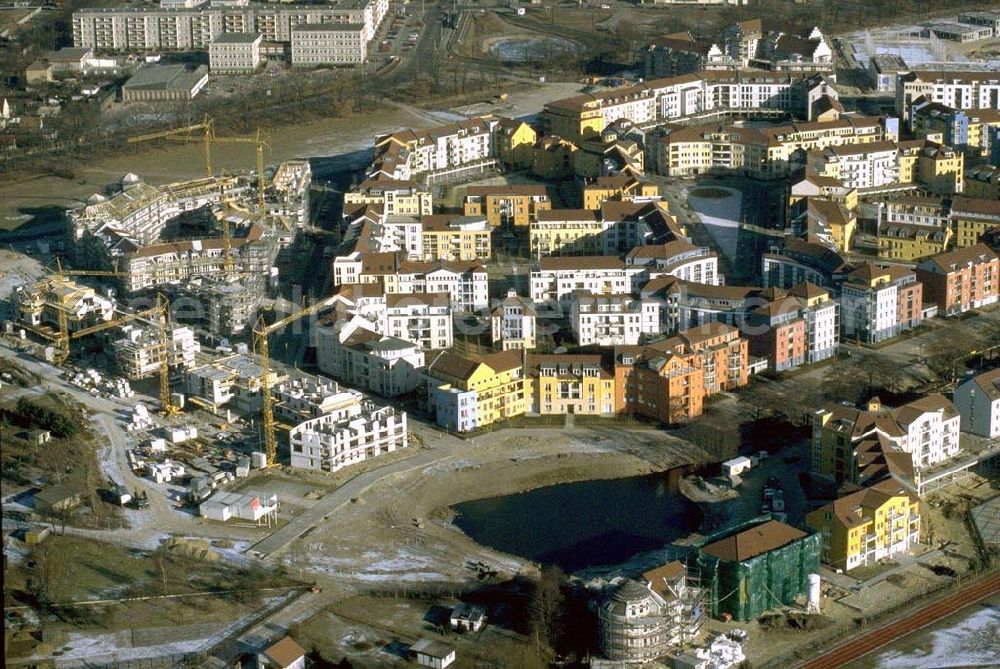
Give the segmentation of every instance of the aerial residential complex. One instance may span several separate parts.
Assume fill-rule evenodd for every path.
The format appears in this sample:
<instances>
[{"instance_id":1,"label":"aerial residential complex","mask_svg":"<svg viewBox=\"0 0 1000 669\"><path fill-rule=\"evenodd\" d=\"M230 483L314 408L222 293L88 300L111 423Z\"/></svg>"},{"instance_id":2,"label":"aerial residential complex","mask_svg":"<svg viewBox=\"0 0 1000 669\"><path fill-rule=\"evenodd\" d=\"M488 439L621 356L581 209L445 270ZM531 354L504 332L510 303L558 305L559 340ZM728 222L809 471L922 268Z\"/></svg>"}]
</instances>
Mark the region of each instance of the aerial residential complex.
<instances>
[{"instance_id":1,"label":"aerial residential complex","mask_svg":"<svg viewBox=\"0 0 1000 669\"><path fill-rule=\"evenodd\" d=\"M224 73L253 71L260 56L258 40L290 44L292 65L341 64L359 63L365 60L367 46L388 11L388 0L340 0L319 5L274 5L243 2L221 4L206 2L162 3L160 7L144 7L80 9L72 14L73 45L105 52L138 51L182 51L201 50L215 53L218 65ZM254 36L249 42L229 34ZM248 49L232 48L236 44L248 44Z\"/></svg>"},{"instance_id":2,"label":"aerial residential complex","mask_svg":"<svg viewBox=\"0 0 1000 669\"><path fill-rule=\"evenodd\" d=\"M976 61L1000 40L1000 12L977 11L826 36L828 12L791 4L787 17L735 18L724 0L554 7L341 0L302 4L222 0L130 0L119 7L67 9L75 46L46 52L53 15L15 6L5 40L25 45L0 105L0 165L46 176L15 181L9 222L26 220L57 197L64 214L56 225L23 225L7 237L0 287L10 293L0 337L5 506L16 505L17 531L4 533L5 580L29 586L4 592L25 614L6 616L5 653L26 666L50 662L49 644L78 620L37 629L44 602L90 601L126 568L156 575L131 585L137 600L159 595L168 614L193 583L213 618L172 629L106 615L122 603L92 608L94 626L70 635L65 660L109 664L135 644L151 665L180 662L174 637L205 651L205 667L255 661L259 669L385 664L385 651L420 666L543 665L554 657L605 669L653 666L714 669L795 664L828 649L838 667L897 631L993 589L1000 425L1000 74ZM164 164L124 175L96 192L42 192L99 170L90 130L66 122L100 108L106 139ZM57 579L63 552L104 579ZM660 35L659 5L692 31ZM261 631L263 619L297 622L282 639ZM836 21L871 17L871 7L835 7ZM257 158L251 170L232 170L228 148ZM347 116L325 135L302 119ZM257 596L256 588L278 595L214 604L227 591ZM22 114L28 97L44 98L45 114ZM912 605L901 623L879 618ZM622 71L602 71L628 51ZM942 62L906 65L920 53ZM537 498L525 515L508 510ZM840 623L870 621L873 632Z\"/></svg>"}]
</instances>

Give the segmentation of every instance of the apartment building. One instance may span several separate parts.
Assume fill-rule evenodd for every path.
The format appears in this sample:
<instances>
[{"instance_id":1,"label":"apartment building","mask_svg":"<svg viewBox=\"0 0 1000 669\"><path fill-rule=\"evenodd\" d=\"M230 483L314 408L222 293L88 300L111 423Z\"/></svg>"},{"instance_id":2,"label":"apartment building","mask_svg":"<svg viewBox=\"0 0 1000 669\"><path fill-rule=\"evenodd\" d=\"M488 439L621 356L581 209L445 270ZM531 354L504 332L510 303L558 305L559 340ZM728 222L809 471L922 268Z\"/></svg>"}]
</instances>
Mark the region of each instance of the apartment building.
<instances>
[{"instance_id":1,"label":"apartment building","mask_svg":"<svg viewBox=\"0 0 1000 669\"><path fill-rule=\"evenodd\" d=\"M332 473L350 465L359 463L408 446L407 417L405 412L401 412L392 407L377 407L373 404L361 400L359 396L357 401L329 413L301 422L290 429L289 438L292 467Z\"/></svg>"},{"instance_id":2,"label":"apartment building","mask_svg":"<svg viewBox=\"0 0 1000 669\"><path fill-rule=\"evenodd\" d=\"M433 214L433 199L431 191L420 186L412 180L374 179L366 179L353 190L344 194L344 211L356 210L355 205L377 205L381 207L381 213L386 216L401 216L418 217Z\"/></svg>"},{"instance_id":3,"label":"apartment building","mask_svg":"<svg viewBox=\"0 0 1000 669\"><path fill-rule=\"evenodd\" d=\"M261 53L261 45L264 37L259 33L228 33L224 32L215 37L209 46L209 67L211 72L215 74L251 74L256 71L262 62Z\"/></svg>"},{"instance_id":4,"label":"apartment building","mask_svg":"<svg viewBox=\"0 0 1000 669\"><path fill-rule=\"evenodd\" d=\"M598 647L611 666L641 666L653 663L667 654L676 640L671 624L673 617L669 601L656 592L632 579L624 579L603 596L595 608L597 620ZM594 659L595 664L605 664L600 660Z\"/></svg>"},{"instance_id":5,"label":"apartment building","mask_svg":"<svg viewBox=\"0 0 1000 669\"><path fill-rule=\"evenodd\" d=\"M807 327L805 319L800 313L800 304L797 298L790 296L784 296L772 300L766 304L756 308L749 313L744 330L749 343L749 352L751 356L767 358L769 370L780 372L802 365L807 361Z\"/></svg>"},{"instance_id":6,"label":"apartment building","mask_svg":"<svg viewBox=\"0 0 1000 669\"><path fill-rule=\"evenodd\" d=\"M11 295L14 317L17 322L33 329L44 328L52 332L58 332L60 310L66 315L67 328L70 333L114 319L115 307L114 301L99 294L91 287L82 285L65 278L61 280L50 276L35 283L17 286Z\"/></svg>"},{"instance_id":7,"label":"apartment building","mask_svg":"<svg viewBox=\"0 0 1000 669\"><path fill-rule=\"evenodd\" d=\"M112 343L116 366L120 374L131 380L141 379L159 373L164 356L169 366L175 368L190 368L196 365L196 356L200 351L200 345L190 327L168 327L162 335L158 326L125 325L122 329L123 337Z\"/></svg>"},{"instance_id":8,"label":"apartment building","mask_svg":"<svg viewBox=\"0 0 1000 669\"><path fill-rule=\"evenodd\" d=\"M392 398L410 393L422 386L422 374L426 363L425 354L416 343L378 333L374 327L366 323L359 317L354 317L351 325L339 328L327 327L317 336L317 364L319 369L348 385L382 397Z\"/></svg>"},{"instance_id":9,"label":"apartment building","mask_svg":"<svg viewBox=\"0 0 1000 669\"><path fill-rule=\"evenodd\" d=\"M821 560L835 569L846 571L875 564L884 559L892 559L916 546L920 539L919 499L907 492L897 482L885 481L871 487L851 492L809 513L806 517L806 524L821 535Z\"/></svg>"},{"instance_id":10,"label":"apartment building","mask_svg":"<svg viewBox=\"0 0 1000 669\"><path fill-rule=\"evenodd\" d=\"M950 194L961 193L964 183L964 154L952 147L932 142L927 142L918 155L916 180L924 189L934 194Z\"/></svg>"},{"instance_id":11,"label":"apartment building","mask_svg":"<svg viewBox=\"0 0 1000 669\"><path fill-rule=\"evenodd\" d=\"M385 309L381 317L379 332L387 336L405 340L417 344L422 351L449 349L453 344L452 311L450 294L446 292L413 292L385 294Z\"/></svg>"},{"instance_id":12,"label":"apartment building","mask_svg":"<svg viewBox=\"0 0 1000 669\"><path fill-rule=\"evenodd\" d=\"M917 265L916 274L923 287L923 301L927 304L936 304L940 315L952 315L996 303L1000 297L1000 257L984 244L980 243L973 246L961 248L938 254Z\"/></svg>"},{"instance_id":13,"label":"apartment building","mask_svg":"<svg viewBox=\"0 0 1000 669\"><path fill-rule=\"evenodd\" d=\"M365 25L361 23L317 23L292 26L290 44L291 60L292 66L305 67L327 65L341 65L360 64L366 62L368 38Z\"/></svg>"},{"instance_id":14,"label":"apartment building","mask_svg":"<svg viewBox=\"0 0 1000 669\"><path fill-rule=\"evenodd\" d=\"M615 397L615 374L603 363L601 355L543 354L527 354L525 365L525 408L528 415L592 415L611 416L616 414Z\"/></svg>"},{"instance_id":15,"label":"apartment building","mask_svg":"<svg viewBox=\"0 0 1000 669\"><path fill-rule=\"evenodd\" d=\"M529 246L531 254L536 257L548 255L606 255L623 254L633 247L645 244L664 242L686 235L684 229L669 212L665 202L638 202L609 200L603 202L597 211L588 209L556 209L539 213L538 219L529 225Z\"/></svg>"},{"instance_id":16,"label":"apartment building","mask_svg":"<svg viewBox=\"0 0 1000 669\"><path fill-rule=\"evenodd\" d=\"M766 303L766 290L755 286L728 286L693 283L670 278L674 282L667 294L667 306L675 315L678 328L691 328L713 322L717 322L735 325L742 323L751 310ZM650 288L648 283L644 292Z\"/></svg>"},{"instance_id":17,"label":"apartment building","mask_svg":"<svg viewBox=\"0 0 1000 669\"><path fill-rule=\"evenodd\" d=\"M856 339L866 343L876 343L896 336L901 332L912 328L919 324L923 317L923 289L914 272L898 266L881 267L868 263L849 273L840 290L842 336L846 339Z\"/></svg>"},{"instance_id":18,"label":"apartment building","mask_svg":"<svg viewBox=\"0 0 1000 669\"><path fill-rule=\"evenodd\" d=\"M538 135L535 129L530 124L520 120L502 118L498 126L496 143L498 157L504 165L516 169L524 169L531 168L534 160L533 148L538 140Z\"/></svg>"},{"instance_id":19,"label":"apartment building","mask_svg":"<svg viewBox=\"0 0 1000 669\"><path fill-rule=\"evenodd\" d=\"M543 119L549 133L577 142L600 135L606 126L623 118L636 126L649 126L709 113L769 110L788 112L812 121L814 103L822 97L836 99L837 93L821 75L731 69L681 75L676 77L650 80L634 86L605 90L550 102L545 105Z\"/></svg>"},{"instance_id":20,"label":"apartment building","mask_svg":"<svg viewBox=\"0 0 1000 669\"><path fill-rule=\"evenodd\" d=\"M817 240L840 251L847 252L851 249L852 243L857 226L857 213L840 202L826 197L809 197L804 200L805 207L804 216L791 222L793 231Z\"/></svg>"},{"instance_id":21,"label":"apartment building","mask_svg":"<svg viewBox=\"0 0 1000 669\"><path fill-rule=\"evenodd\" d=\"M476 261L452 261L416 262L404 260L396 253L355 253L348 256L336 258L333 263L333 280L335 285L379 283L384 294L447 293L450 297L453 308L474 311L488 307L488 281L486 269Z\"/></svg>"},{"instance_id":22,"label":"apartment building","mask_svg":"<svg viewBox=\"0 0 1000 669\"><path fill-rule=\"evenodd\" d=\"M209 50L213 40L223 33L260 33L265 42L292 42L295 29L304 25L335 24L359 25L358 33L365 44L371 40L388 10L388 0L335 0L321 5L308 5L256 3L204 3L181 8L158 6L78 9L72 13L73 45L105 52L144 51L174 51Z\"/></svg>"},{"instance_id":23,"label":"apartment building","mask_svg":"<svg viewBox=\"0 0 1000 669\"><path fill-rule=\"evenodd\" d=\"M698 41L688 32L678 32L655 38L644 50L644 74L647 79L671 77L688 74L695 74L703 70L728 66L728 61L718 43L706 41Z\"/></svg>"},{"instance_id":24,"label":"apartment building","mask_svg":"<svg viewBox=\"0 0 1000 669\"><path fill-rule=\"evenodd\" d=\"M197 277L225 276L226 241L221 238L210 238L155 244L145 246L124 255L124 266L120 268L124 275L122 282L126 291L131 293L153 288L165 284L179 284ZM260 224L252 224L245 236L233 237L228 245L235 265L245 275L269 276L278 252L277 239Z\"/></svg>"},{"instance_id":25,"label":"apartment building","mask_svg":"<svg viewBox=\"0 0 1000 669\"><path fill-rule=\"evenodd\" d=\"M469 216L484 216L491 227L498 228L508 224L517 227L525 227L537 220L539 212L551 210L552 204L544 185L525 185L469 186L466 190L464 201L464 215Z\"/></svg>"},{"instance_id":26,"label":"apartment building","mask_svg":"<svg viewBox=\"0 0 1000 669\"><path fill-rule=\"evenodd\" d=\"M670 424L687 421L701 414L705 398L722 390L728 390L745 385L748 379L748 343L740 337L738 328L719 323L711 323L694 329L682 331L670 338L642 346L617 346L614 353L616 404L622 412L642 415Z\"/></svg>"},{"instance_id":27,"label":"apartment building","mask_svg":"<svg viewBox=\"0 0 1000 669\"><path fill-rule=\"evenodd\" d=\"M724 275L718 270L718 255L709 248L696 246L682 239L677 239L666 243L637 246L629 251L625 258L626 265L648 268L650 276L669 275L688 282L721 285L725 284Z\"/></svg>"},{"instance_id":28,"label":"apartment building","mask_svg":"<svg viewBox=\"0 0 1000 669\"><path fill-rule=\"evenodd\" d=\"M658 173L673 176L688 176L713 172L741 174L765 179L784 178L796 167L801 152L851 144L865 144L885 140L886 136L894 133L891 125L876 117L846 117L833 120L809 122L799 122L764 128L749 128L741 125L695 126L679 126L668 128L666 133L652 142L653 163Z\"/></svg>"},{"instance_id":29,"label":"apartment building","mask_svg":"<svg viewBox=\"0 0 1000 669\"><path fill-rule=\"evenodd\" d=\"M500 122L498 117L469 118L456 123L417 131L405 130L376 139L375 159L367 174L368 178L383 178L406 180L422 177L427 180L485 171L497 163L496 136Z\"/></svg>"},{"instance_id":30,"label":"apartment building","mask_svg":"<svg viewBox=\"0 0 1000 669\"><path fill-rule=\"evenodd\" d=\"M660 196L659 188L656 183L648 181L626 174L619 174L612 176L602 176L584 185L583 193L584 201L584 209L593 210L600 210L604 202L609 200L639 202L659 200Z\"/></svg>"},{"instance_id":31,"label":"apartment building","mask_svg":"<svg viewBox=\"0 0 1000 669\"><path fill-rule=\"evenodd\" d=\"M944 252L949 246L952 239L952 230L948 207L943 199L919 196L896 196L879 203L879 218L877 240L879 257L890 260L913 261Z\"/></svg>"},{"instance_id":32,"label":"apartment building","mask_svg":"<svg viewBox=\"0 0 1000 669\"><path fill-rule=\"evenodd\" d=\"M783 247L762 254L762 276L764 288L775 287L788 289L805 281L827 288L832 288L840 283L850 269L838 250L818 241L791 237L786 239Z\"/></svg>"},{"instance_id":33,"label":"apartment building","mask_svg":"<svg viewBox=\"0 0 1000 669\"><path fill-rule=\"evenodd\" d=\"M965 172L964 186L962 190L963 195L968 198L992 200L1000 200L1000 167L990 166L969 167Z\"/></svg>"},{"instance_id":34,"label":"apartment building","mask_svg":"<svg viewBox=\"0 0 1000 669\"><path fill-rule=\"evenodd\" d=\"M443 351L428 365L426 375L429 408L435 416L437 425L446 429L461 432L475 430L512 417L524 414L526 410L524 389L525 383L523 368L525 351L512 350L479 356L474 359L449 351Z\"/></svg>"},{"instance_id":35,"label":"apartment building","mask_svg":"<svg viewBox=\"0 0 1000 669\"><path fill-rule=\"evenodd\" d=\"M884 407L876 397L861 409L842 404L832 404L813 413L812 468L814 473L830 479L839 484L845 481L864 486L891 477L908 486L919 487L919 471L954 457L959 451L960 416L954 405L942 395L930 394L896 408Z\"/></svg>"},{"instance_id":36,"label":"apartment building","mask_svg":"<svg viewBox=\"0 0 1000 669\"><path fill-rule=\"evenodd\" d=\"M512 289L507 291L506 296L497 302L490 313L491 341L495 347L503 351L524 349L529 350L536 348L538 335L537 318L537 311L533 303L528 299L518 296L517 291Z\"/></svg>"},{"instance_id":37,"label":"apartment building","mask_svg":"<svg viewBox=\"0 0 1000 669\"><path fill-rule=\"evenodd\" d=\"M806 362L812 364L832 357L836 354L840 341L840 303L832 297L830 292L812 283L805 282L790 288L788 295L797 299L799 303L799 312L806 322Z\"/></svg>"},{"instance_id":38,"label":"apartment building","mask_svg":"<svg viewBox=\"0 0 1000 669\"><path fill-rule=\"evenodd\" d=\"M961 430L967 432L992 439L1000 438L1000 368L968 379L958 386L954 394L954 403L961 416Z\"/></svg>"},{"instance_id":39,"label":"apartment building","mask_svg":"<svg viewBox=\"0 0 1000 669\"><path fill-rule=\"evenodd\" d=\"M424 262L441 261L464 261L487 260L492 257L492 227L484 216L456 216L448 214L422 216L420 220L423 257Z\"/></svg>"},{"instance_id":40,"label":"apartment building","mask_svg":"<svg viewBox=\"0 0 1000 669\"><path fill-rule=\"evenodd\" d=\"M569 321L575 338L579 346L597 345L602 347L638 344L643 337L657 335L661 333L661 303L656 300L634 298L628 295L595 295L585 290L576 290L571 296L569 306Z\"/></svg>"},{"instance_id":41,"label":"apartment building","mask_svg":"<svg viewBox=\"0 0 1000 669\"><path fill-rule=\"evenodd\" d=\"M914 104L921 98L962 110L1000 109L1000 73L993 71L947 71L915 69L897 74L896 93L896 111L907 124L911 121Z\"/></svg>"},{"instance_id":42,"label":"apartment building","mask_svg":"<svg viewBox=\"0 0 1000 669\"><path fill-rule=\"evenodd\" d=\"M896 143L889 141L879 141L870 143L837 145L818 151L809 152L808 162L820 175L838 179L845 187L864 191L896 186L901 183L907 183L900 178L899 149Z\"/></svg>"},{"instance_id":43,"label":"apartment building","mask_svg":"<svg viewBox=\"0 0 1000 669\"><path fill-rule=\"evenodd\" d=\"M968 247L977 244L980 238L989 228L1000 225L1000 201L974 198L962 195L954 197L951 203L950 215L954 233L955 247Z\"/></svg>"},{"instance_id":44,"label":"apartment building","mask_svg":"<svg viewBox=\"0 0 1000 669\"><path fill-rule=\"evenodd\" d=\"M997 136L1000 131L1000 109L982 109L964 110L925 100L919 100L913 104L912 124L914 136L955 148L970 157L991 157Z\"/></svg>"},{"instance_id":45,"label":"apartment building","mask_svg":"<svg viewBox=\"0 0 1000 669\"><path fill-rule=\"evenodd\" d=\"M549 257L540 259L538 268L530 273L530 297L534 304L553 306L557 304L568 306L574 291L584 290L596 295L625 295L637 293L640 287L648 278L648 269L638 266L628 266L616 256L588 256L584 257Z\"/></svg>"}]
</instances>

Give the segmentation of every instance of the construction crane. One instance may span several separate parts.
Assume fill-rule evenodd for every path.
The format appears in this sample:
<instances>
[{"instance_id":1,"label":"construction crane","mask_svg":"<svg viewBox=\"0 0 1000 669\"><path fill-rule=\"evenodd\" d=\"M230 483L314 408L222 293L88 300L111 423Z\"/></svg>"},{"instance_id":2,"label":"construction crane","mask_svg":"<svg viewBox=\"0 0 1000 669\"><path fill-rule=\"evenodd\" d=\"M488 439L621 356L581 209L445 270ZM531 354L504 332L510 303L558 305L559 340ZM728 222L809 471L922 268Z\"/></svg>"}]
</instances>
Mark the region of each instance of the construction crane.
<instances>
[{"instance_id":1,"label":"construction crane","mask_svg":"<svg viewBox=\"0 0 1000 669\"><path fill-rule=\"evenodd\" d=\"M268 336L273 333L303 317L313 315L326 308L335 304L338 296L331 296L317 302L310 306L267 325L261 316L255 325L253 331L255 349L261 360L261 381L263 438L268 467L274 463L277 447L276 428L273 411L273 400L269 381L270 371L270 362Z\"/></svg>"},{"instance_id":2,"label":"construction crane","mask_svg":"<svg viewBox=\"0 0 1000 669\"><path fill-rule=\"evenodd\" d=\"M193 133L200 132L204 148L204 157L207 177L211 178L213 174L211 152L211 144L214 138L214 119L206 115L201 123L173 129L130 137L127 142L131 144L161 139L167 139L181 141L192 141Z\"/></svg>"},{"instance_id":3,"label":"construction crane","mask_svg":"<svg viewBox=\"0 0 1000 669\"><path fill-rule=\"evenodd\" d=\"M161 411L164 416L172 416L181 412L180 408L174 405L171 398L170 389L169 368L168 349L170 345L170 340L167 335L169 328L169 304L166 297L161 294L157 294L157 309L159 316L157 321L160 346L159 375Z\"/></svg>"},{"instance_id":4,"label":"construction crane","mask_svg":"<svg viewBox=\"0 0 1000 669\"><path fill-rule=\"evenodd\" d=\"M245 137L217 137L213 135L209 141L216 143L249 143L254 145L256 157L257 181L259 216L263 218L265 211L265 194L266 188L264 172L264 155L265 151L270 149L266 136L262 130L258 129L253 136Z\"/></svg>"},{"instance_id":5,"label":"construction crane","mask_svg":"<svg viewBox=\"0 0 1000 669\"><path fill-rule=\"evenodd\" d=\"M60 259L56 257L56 270L53 274L55 278L56 297L60 304L49 304L56 310L58 325L57 351L55 361L58 365L63 363L69 358L69 346L70 340L67 310L62 302L66 276L99 276L103 277L122 276L121 272L116 268L110 271L102 270L71 270L67 271L63 269Z\"/></svg>"}]
</instances>

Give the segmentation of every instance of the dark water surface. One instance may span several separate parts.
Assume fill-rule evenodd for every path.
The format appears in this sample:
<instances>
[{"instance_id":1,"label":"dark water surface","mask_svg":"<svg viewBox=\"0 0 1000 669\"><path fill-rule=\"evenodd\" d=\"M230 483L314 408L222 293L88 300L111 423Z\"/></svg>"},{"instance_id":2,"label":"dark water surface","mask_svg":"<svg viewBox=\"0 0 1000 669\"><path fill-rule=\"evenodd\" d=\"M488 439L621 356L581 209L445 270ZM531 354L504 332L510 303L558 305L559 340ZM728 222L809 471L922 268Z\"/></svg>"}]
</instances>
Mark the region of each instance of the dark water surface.
<instances>
[{"instance_id":1,"label":"dark water surface","mask_svg":"<svg viewBox=\"0 0 1000 669\"><path fill-rule=\"evenodd\" d=\"M639 552L657 549L698 529L702 516L696 505L678 493L677 483L683 474L679 469L662 473L621 479L588 481L550 486L523 493L462 503L453 507L458 513L454 523L476 542L503 552L558 566L568 573L593 566L621 563Z\"/></svg>"}]
</instances>

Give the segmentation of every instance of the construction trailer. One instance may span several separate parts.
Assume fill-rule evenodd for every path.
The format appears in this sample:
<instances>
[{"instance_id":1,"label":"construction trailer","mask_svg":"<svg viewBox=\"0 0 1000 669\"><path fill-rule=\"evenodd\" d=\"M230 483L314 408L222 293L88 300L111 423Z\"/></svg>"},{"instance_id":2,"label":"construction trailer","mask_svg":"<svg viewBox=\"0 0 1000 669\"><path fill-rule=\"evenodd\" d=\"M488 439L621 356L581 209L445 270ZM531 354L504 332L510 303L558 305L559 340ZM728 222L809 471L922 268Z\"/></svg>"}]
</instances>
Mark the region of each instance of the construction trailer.
<instances>
[{"instance_id":1,"label":"construction trailer","mask_svg":"<svg viewBox=\"0 0 1000 669\"><path fill-rule=\"evenodd\" d=\"M731 617L741 621L754 620L770 609L796 603L796 599L806 597L809 591L809 575L818 573L820 564L820 534L803 531L769 517L760 517L734 528L711 535L694 544L687 557L688 568L700 575L700 587L705 588L710 615L717 618Z\"/></svg>"}]
</instances>

